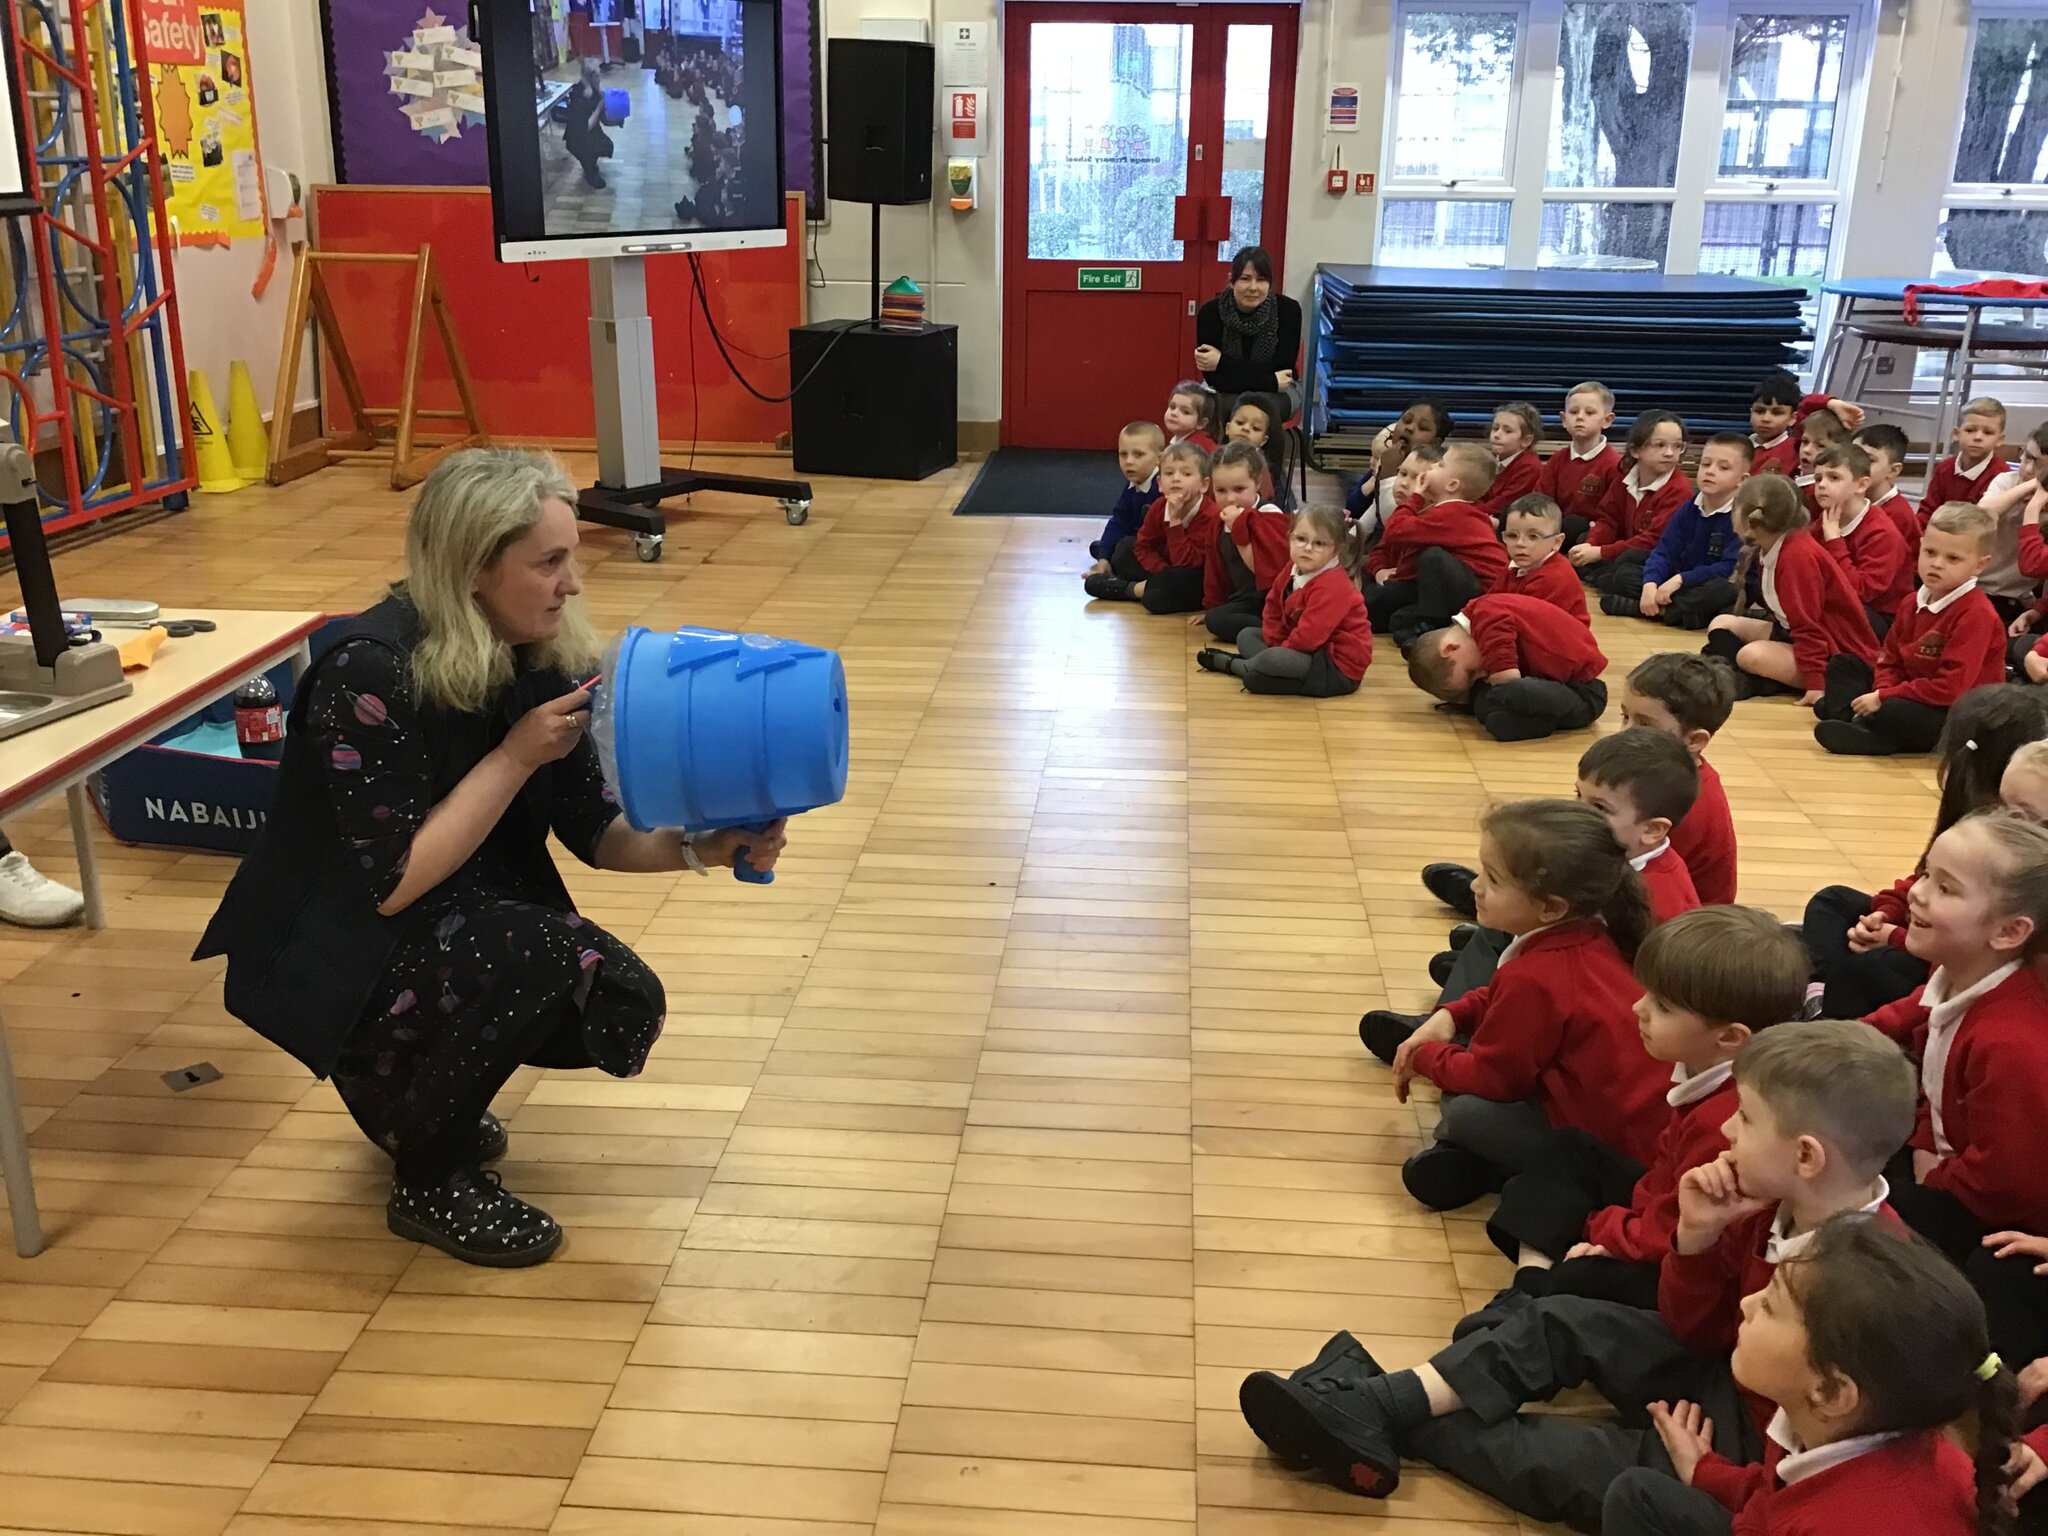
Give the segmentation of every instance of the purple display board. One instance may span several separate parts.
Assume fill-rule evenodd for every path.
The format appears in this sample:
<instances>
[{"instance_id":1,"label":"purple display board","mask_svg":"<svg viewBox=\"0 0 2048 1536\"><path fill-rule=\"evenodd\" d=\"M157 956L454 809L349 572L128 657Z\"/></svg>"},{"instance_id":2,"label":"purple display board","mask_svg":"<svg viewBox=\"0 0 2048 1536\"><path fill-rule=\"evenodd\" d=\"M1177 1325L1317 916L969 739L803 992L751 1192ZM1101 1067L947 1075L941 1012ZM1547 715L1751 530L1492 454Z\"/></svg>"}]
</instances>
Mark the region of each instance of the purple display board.
<instances>
[{"instance_id":1,"label":"purple display board","mask_svg":"<svg viewBox=\"0 0 2048 1536\"><path fill-rule=\"evenodd\" d=\"M328 59L330 108L338 180L348 185L481 186L490 182L480 85L437 83L461 74L474 56L465 5L448 0L323 0L322 9ZM803 191L812 210L819 208L822 177L818 107L817 0L782 0L782 94L786 189Z\"/></svg>"}]
</instances>

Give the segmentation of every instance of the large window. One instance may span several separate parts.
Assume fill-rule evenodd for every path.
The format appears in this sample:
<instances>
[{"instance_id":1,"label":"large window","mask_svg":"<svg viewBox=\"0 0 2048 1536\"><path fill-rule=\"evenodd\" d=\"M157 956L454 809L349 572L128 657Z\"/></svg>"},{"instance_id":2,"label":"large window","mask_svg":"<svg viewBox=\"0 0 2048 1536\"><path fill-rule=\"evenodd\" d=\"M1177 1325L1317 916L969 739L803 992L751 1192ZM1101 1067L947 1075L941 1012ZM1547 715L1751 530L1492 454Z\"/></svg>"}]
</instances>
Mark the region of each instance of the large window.
<instances>
[{"instance_id":1,"label":"large window","mask_svg":"<svg viewBox=\"0 0 2048 1536\"><path fill-rule=\"evenodd\" d=\"M1952 177L1938 235L1934 271L1944 277L1957 273L2007 273L2036 276L2048 270L2048 20L2035 8L1981 6L1975 16L1966 75L1964 109Z\"/></svg>"},{"instance_id":2,"label":"large window","mask_svg":"<svg viewBox=\"0 0 2048 1536\"><path fill-rule=\"evenodd\" d=\"M1525 0L1517 5L1411 0L1400 9L1378 257L1384 263L1448 266L1544 266L1738 274L1814 288L1828 265L1866 38L1867 0Z\"/></svg>"}]
</instances>

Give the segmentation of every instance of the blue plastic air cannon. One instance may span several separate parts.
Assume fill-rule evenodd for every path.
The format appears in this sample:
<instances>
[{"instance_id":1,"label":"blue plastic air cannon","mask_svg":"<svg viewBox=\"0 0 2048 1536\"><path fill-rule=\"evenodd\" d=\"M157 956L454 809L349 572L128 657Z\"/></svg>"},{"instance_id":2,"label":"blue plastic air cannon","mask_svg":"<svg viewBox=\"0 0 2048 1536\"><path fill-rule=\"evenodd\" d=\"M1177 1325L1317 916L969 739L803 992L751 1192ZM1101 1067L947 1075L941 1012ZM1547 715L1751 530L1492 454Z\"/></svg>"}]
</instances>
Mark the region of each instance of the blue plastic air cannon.
<instances>
[{"instance_id":1,"label":"blue plastic air cannon","mask_svg":"<svg viewBox=\"0 0 2048 1536\"><path fill-rule=\"evenodd\" d=\"M764 831L767 823L838 802L845 792L850 747L844 668L837 653L792 640L690 627L662 636L636 625L613 643L592 701L591 735L630 825L643 832L658 827L703 832L732 826ZM773 881L773 871L753 869L742 849L734 863L735 877L755 884Z\"/></svg>"}]
</instances>

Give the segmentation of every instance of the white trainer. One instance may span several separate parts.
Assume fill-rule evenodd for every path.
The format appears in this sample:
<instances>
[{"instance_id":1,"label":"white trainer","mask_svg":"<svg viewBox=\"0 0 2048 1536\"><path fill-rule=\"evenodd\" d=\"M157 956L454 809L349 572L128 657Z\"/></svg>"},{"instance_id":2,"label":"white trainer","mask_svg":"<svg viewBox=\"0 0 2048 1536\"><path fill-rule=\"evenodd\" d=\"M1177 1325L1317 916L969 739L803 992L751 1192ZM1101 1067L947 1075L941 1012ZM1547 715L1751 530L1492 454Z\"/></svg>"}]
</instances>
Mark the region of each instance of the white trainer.
<instances>
[{"instance_id":1,"label":"white trainer","mask_svg":"<svg viewBox=\"0 0 2048 1536\"><path fill-rule=\"evenodd\" d=\"M0 921L22 927L51 928L72 925L83 916L85 904L82 894L39 873L21 851L15 850L0 858Z\"/></svg>"}]
</instances>

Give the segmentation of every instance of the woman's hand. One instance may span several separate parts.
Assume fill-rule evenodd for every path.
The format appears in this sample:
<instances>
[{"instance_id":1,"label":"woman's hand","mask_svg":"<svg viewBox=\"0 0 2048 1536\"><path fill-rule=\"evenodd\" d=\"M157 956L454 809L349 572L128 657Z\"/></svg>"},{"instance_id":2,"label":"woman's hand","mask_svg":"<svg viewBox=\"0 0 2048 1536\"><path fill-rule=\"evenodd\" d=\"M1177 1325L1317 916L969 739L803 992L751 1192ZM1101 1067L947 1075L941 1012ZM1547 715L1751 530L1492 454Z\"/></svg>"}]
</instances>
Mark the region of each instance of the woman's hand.
<instances>
[{"instance_id":1,"label":"woman's hand","mask_svg":"<svg viewBox=\"0 0 2048 1536\"><path fill-rule=\"evenodd\" d=\"M1275 377L1276 389L1283 392L1292 388L1296 377L1293 371L1288 369L1276 370Z\"/></svg>"},{"instance_id":2,"label":"woman's hand","mask_svg":"<svg viewBox=\"0 0 2048 1536\"><path fill-rule=\"evenodd\" d=\"M1198 371L1205 373L1214 371L1220 363L1221 357L1220 350L1214 346L1204 345L1195 348L1194 359Z\"/></svg>"},{"instance_id":3,"label":"woman's hand","mask_svg":"<svg viewBox=\"0 0 2048 1536\"><path fill-rule=\"evenodd\" d=\"M511 728L500 748L529 774L568 755L582 738L588 719L589 692L579 690L535 706Z\"/></svg>"},{"instance_id":4,"label":"woman's hand","mask_svg":"<svg viewBox=\"0 0 2048 1536\"><path fill-rule=\"evenodd\" d=\"M771 870L786 846L787 818L770 822L763 832L744 828L729 828L705 834L696 839L693 846L700 860L711 867L732 867L737 854L744 853L749 865L759 871Z\"/></svg>"},{"instance_id":5,"label":"woman's hand","mask_svg":"<svg viewBox=\"0 0 2048 1536\"><path fill-rule=\"evenodd\" d=\"M1705 1416L1699 1405L1682 1401L1673 1406L1660 1401L1648 1405L1653 1424L1673 1464L1674 1472L1680 1481L1690 1486L1698 1463L1712 1451L1713 1421Z\"/></svg>"}]
</instances>

